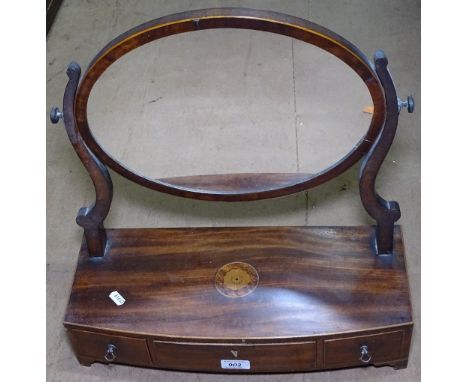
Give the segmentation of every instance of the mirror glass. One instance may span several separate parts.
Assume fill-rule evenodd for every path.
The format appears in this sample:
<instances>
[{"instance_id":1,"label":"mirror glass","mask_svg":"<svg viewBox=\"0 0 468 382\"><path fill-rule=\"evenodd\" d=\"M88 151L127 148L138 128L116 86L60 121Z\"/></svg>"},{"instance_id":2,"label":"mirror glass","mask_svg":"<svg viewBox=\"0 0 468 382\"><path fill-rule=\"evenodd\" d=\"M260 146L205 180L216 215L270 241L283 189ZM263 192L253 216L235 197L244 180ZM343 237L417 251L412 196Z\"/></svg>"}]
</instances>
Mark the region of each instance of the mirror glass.
<instances>
[{"instance_id":1,"label":"mirror glass","mask_svg":"<svg viewBox=\"0 0 468 382\"><path fill-rule=\"evenodd\" d=\"M88 106L88 122L93 135L107 153L133 171L152 179L192 175L263 172L314 173L325 169L347 154L367 131L372 115L365 111L372 103L369 93L363 82L352 69L331 54L304 42L266 32L231 29L219 29L193 32L167 37L145 45L127 54L110 66L96 83L91 93Z\"/></svg>"}]
</instances>

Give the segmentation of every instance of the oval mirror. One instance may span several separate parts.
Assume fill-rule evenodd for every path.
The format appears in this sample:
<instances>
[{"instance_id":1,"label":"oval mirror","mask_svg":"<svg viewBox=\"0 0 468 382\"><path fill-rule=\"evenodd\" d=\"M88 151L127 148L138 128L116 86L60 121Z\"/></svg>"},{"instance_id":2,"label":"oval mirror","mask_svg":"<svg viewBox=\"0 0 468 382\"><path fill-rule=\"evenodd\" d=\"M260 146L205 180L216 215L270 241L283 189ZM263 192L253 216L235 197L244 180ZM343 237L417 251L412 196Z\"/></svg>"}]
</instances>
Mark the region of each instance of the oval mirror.
<instances>
[{"instance_id":1,"label":"oval mirror","mask_svg":"<svg viewBox=\"0 0 468 382\"><path fill-rule=\"evenodd\" d=\"M211 200L251 200L284 195L312 187L334 177L348 168L362 156L375 138L383 118L383 96L376 74L362 53L346 41L304 20L294 19L310 28L277 20L244 18L240 16L205 16L208 29L200 28L201 19L182 18L166 24L157 20L145 24L116 39L95 58L80 84L77 97L76 115L78 127L91 150L106 164L129 179L148 187L178 195ZM246 29L228 29L230 24ZM372 114L372 108L377 105L376 113ZM177 34L184 30L194 32Z\"/></svg>"}]
</instances>

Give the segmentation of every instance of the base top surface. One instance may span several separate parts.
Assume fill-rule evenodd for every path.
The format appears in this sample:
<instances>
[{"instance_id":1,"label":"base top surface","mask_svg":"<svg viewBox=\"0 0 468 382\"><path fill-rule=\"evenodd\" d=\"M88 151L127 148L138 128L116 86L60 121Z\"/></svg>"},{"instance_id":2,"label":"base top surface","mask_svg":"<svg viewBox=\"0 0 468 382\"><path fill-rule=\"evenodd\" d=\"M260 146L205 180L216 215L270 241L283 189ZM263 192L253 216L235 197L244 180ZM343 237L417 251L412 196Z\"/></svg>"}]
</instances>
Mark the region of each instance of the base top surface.
<instances>
[{"instance_id":1,"label":"base top surface","mask_svg":"<svg viewBox=\"0 0 468 382\"><path fill-rule=\"evenodd\" d=\"M238 228L118 229L108 230L108 248L103 258L90 258L82 245L65 320L65 325L174 338L226 340L273 339L314 336L407 324L411 322L411 311L402 237L399 226L395 230L395 255L391 261L376 257L371 250L371 238L374 233L374 227L244 227ZM126 301L118 306L108 295L116 290Z\"/></svg>"}]
</instances>

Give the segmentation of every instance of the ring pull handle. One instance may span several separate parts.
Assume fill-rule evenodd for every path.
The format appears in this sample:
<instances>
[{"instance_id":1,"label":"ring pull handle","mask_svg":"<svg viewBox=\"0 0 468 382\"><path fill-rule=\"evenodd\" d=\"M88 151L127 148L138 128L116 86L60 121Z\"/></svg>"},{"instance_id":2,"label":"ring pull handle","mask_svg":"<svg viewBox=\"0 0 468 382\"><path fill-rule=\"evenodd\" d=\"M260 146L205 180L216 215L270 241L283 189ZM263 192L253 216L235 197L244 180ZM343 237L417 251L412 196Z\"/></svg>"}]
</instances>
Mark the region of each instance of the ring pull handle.
<instances>
[{"instance_id":1,"label":"ring pull handle","mask_svg":"<svg viewBox=\"0 0 468 382\"><path fill-rule=\"evenodd\" d=\"M368 349L368 346L366 345L362 345L360 348L361 354L359 360L364 363L367 363L371 361L372 357Z\"/></svg>"},{"instance_id":2,"label":"ring pull handle","mask_svg":"<svg viewBox=\"0 0 468 382\"><path fill-rule=\"evenodd\" d=\"M116 346L112 344L108 344L106 353L105 353L104 357L106 361L110 362L114 361L117 357L116 350L117 352L117 348Z\"/></svg>"}]
</instances>

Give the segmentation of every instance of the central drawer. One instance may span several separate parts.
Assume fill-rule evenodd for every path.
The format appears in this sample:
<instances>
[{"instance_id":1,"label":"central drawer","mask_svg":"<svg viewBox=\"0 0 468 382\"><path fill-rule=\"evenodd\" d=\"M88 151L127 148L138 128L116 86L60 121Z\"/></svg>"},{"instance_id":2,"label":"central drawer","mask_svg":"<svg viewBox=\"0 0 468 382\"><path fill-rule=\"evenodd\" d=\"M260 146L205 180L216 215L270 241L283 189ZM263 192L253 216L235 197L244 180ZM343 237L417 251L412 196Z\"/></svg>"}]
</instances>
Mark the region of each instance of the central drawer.
<instances>
[{"instance_id":1,"label":"central drawer","mask_svg":"<svg viewBox=\"0 0 468 382\"><path fill-rule=\"evenodd\" d=\"M207 371L230 372L287 372L313 370L316 366L316 341L295 343L257 344L228 344L224 343L218 344L209 343L205 344L180 342L173 342L154 340L151 347L151 353L157 367L172 369L179 369Z\"/></svg>"}]
</instances>

